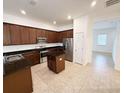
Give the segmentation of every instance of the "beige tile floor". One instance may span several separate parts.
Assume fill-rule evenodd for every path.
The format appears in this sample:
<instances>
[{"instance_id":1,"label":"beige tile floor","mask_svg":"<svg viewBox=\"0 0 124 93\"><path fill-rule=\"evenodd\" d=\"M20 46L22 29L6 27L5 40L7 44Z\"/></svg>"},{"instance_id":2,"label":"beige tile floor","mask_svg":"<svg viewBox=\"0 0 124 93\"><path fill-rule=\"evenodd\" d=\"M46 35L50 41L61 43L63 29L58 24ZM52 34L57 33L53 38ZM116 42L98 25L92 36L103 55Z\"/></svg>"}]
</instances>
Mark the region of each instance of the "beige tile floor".
<instances>
[{"instance_id":1,"label":"beige tile floor","mask_svg":"<svg viewBox=\"0 0 124 93\"><path fill-rule=\"evenodd\" d=\"M47 63L43 63L32 67L33 88L34 92L32 93L119 93L120 89L120 74L118 71L114 70L114 67L111 55L109 54L98 53L94 52L93 55L93 59L92 63L85 66L73 63L66 61L65 66L65 70L58 74L56 74L51 71L47 68Z\"/></svg>"}]
</instances>

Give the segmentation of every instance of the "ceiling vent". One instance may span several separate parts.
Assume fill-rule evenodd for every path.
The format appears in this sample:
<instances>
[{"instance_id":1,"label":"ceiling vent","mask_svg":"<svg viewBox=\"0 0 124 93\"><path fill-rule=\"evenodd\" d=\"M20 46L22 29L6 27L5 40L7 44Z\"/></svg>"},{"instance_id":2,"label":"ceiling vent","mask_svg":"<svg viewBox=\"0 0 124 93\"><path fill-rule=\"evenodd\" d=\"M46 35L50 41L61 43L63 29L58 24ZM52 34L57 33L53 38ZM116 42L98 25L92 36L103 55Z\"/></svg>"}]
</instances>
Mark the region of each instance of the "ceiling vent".
<instances>
[{"instance_id":1,"label":"ceiling vent","mask_svg":"<svg viewBox=\"0 0 124 93\"><path fill-rule=\"evenodd\" d=\"M108 7L115 4L120 3L120 0L106 0L105 4L106 2L106 7Z\"/></svg>"}]
</instances>

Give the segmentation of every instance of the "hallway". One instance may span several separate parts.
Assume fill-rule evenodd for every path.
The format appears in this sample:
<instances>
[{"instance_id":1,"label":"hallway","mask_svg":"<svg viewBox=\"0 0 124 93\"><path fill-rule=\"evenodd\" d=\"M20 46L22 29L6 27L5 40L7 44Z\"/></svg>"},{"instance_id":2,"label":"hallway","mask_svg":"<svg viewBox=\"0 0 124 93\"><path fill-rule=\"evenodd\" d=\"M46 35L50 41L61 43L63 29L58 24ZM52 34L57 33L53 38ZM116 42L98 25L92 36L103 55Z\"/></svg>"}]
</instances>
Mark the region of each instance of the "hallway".
<instances>
[{"instance_id":1,"label":"hallway","mask_svg":"<svg viewBox=\"0 0 124 93\"><path fill-rule=\"evenodd\" d=\"M114 70L114 66L111 55L110 54L98 53L94 52L93 55L93 61L92 63L85 66L69 62L66 61L65 68L65 70L58 74L56 74L52 72L47 68L47 64L45 63L37 65L32 67L33 84L34 92L32 93L119 93L120 88L119 84L120 86L120 74L118 71Z\"/></svg>"}]
</instances>

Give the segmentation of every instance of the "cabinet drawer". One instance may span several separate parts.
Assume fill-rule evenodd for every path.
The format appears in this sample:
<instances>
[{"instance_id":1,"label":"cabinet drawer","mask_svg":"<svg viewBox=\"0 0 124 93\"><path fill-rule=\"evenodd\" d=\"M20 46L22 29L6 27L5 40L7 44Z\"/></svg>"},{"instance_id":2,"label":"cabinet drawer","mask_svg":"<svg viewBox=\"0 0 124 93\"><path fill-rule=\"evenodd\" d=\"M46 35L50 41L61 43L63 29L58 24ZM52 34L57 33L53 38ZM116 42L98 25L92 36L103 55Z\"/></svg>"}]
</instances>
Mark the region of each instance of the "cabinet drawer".
<instances>
[{"instance_id":1,"label":"cabinet drawer","mask_svg":"<svg viewBox=\"0 0 124 93\"><path fill-rule=\"evenodd\" d=\"M27 59L27 60L32 62L32 66L33 65L40 63L40 52L38 51L30 51L32 52L27 52L22 55Z\"/></svg>"},{"instance_id":2,"label":"cabinet drawer","mask_svg":"<svg viewBox=\"0 0 124 93\"><path fill-rule=\"evenodd\" d=\"M59 55L61 56L57 56L56 59L56 71L59 72L63 70L64 68L65 70L65 59L64 61L65 57L64 55Z\"/></svg>"}]
</instances>

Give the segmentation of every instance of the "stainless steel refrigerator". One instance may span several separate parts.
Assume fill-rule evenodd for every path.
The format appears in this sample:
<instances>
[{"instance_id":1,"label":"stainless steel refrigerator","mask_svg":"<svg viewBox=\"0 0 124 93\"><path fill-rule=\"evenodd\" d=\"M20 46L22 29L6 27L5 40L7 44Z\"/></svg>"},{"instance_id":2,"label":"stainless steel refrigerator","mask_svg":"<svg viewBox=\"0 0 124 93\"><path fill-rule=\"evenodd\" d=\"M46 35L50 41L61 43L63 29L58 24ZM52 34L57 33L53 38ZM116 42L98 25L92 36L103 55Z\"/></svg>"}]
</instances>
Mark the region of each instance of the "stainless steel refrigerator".
<instances>
[{"instance_id":1,"label":"stainless steel refrigerator","mask_svg":"<svg viewBox=\"0 0 124 93\"><path fill-rule=\"evenodd\" d=\"M73 38L65 38L63 39L63 43L65 50L65 59L71 62L73 61Z\"/></svg>"}]
</instances>

